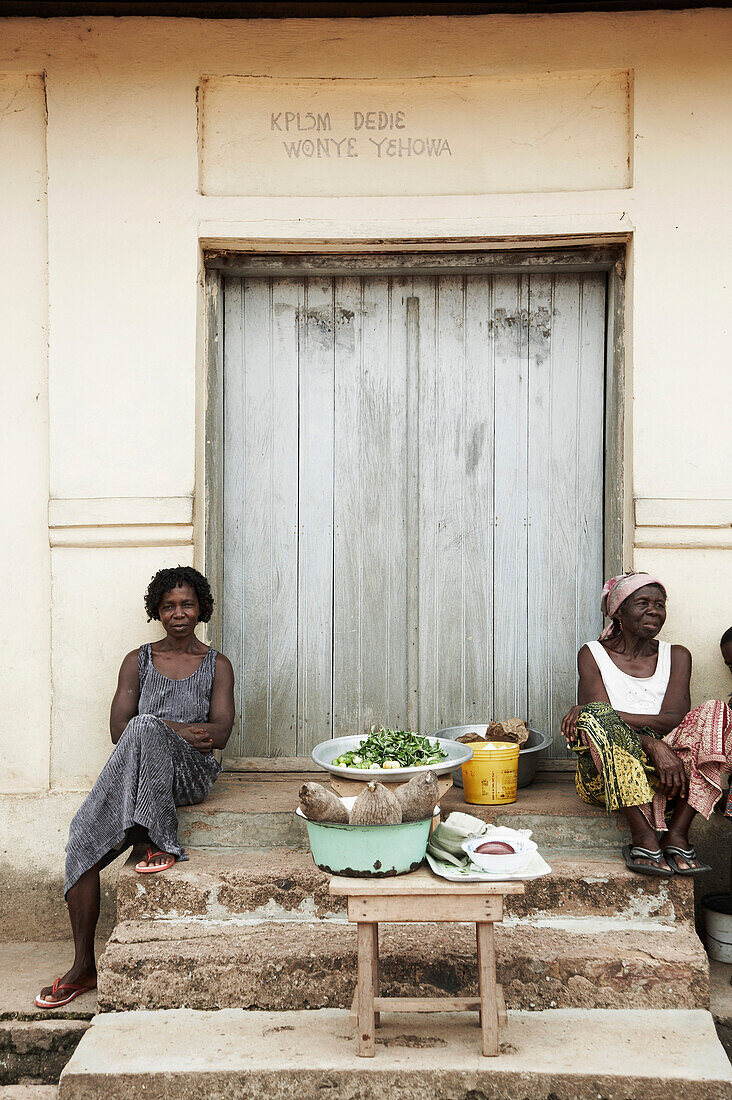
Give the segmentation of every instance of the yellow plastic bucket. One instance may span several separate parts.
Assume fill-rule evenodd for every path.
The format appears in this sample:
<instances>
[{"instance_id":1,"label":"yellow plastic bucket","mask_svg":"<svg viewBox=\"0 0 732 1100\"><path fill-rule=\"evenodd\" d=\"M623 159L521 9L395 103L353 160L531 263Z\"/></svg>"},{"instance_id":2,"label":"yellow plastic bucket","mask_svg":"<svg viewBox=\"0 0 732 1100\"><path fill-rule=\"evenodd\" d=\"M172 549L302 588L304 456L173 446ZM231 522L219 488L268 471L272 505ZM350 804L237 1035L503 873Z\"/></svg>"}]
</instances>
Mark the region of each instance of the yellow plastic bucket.
<instances>
[{"instance_id":1,"label":"yellow plastic bucket","mask_svg":"<svg viewBox=\"0 0 732 1100\"><path fill-rule=\"evenodd\" d=\"M517 778L519 754L519 744L507 742L479 742L472 745L474 754L472 760L462 766L462 773L464 789L464 798L467 803L482 805L497 805L515 802L517 797Z\"/></svg>"}]
</instances>

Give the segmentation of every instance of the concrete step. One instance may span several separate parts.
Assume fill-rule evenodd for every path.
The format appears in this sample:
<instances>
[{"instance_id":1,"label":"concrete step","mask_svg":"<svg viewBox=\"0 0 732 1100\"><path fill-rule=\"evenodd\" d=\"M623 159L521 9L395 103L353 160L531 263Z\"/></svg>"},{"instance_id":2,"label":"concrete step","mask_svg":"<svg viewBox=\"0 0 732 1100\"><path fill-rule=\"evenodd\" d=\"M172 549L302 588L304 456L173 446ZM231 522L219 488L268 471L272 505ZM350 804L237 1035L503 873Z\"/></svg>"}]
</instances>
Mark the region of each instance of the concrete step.
<instances>
[{"instance_id":1,"label":"concrete step","mask_svg":"<svg viewBox=\"0 0 732 1100\"><path fill-rule=\"evenodd\" d=\"M732 965L710 960L710 1004L718 1036L732 1062Z\"/></svg>"},{"instance_id":2,"label":"concrete step","mask_svg":"<svg viewBox=\"0 0 732 1100\"><path fill-rule=\"evenodd\" d=\"M57 1085L31 1084L18 1084L12 1085L0 1086L0 1100L56 1100L58 1093Z\"/></svg>"},{"instance_id":3,"label":"concrete step","mask_svg":"<svg viewBox=\"0 0 732 1100\"><path fill-rule=\"evenodd\" d=\"M102 1012L185 1007L203 1009L238 1007L277 1010L349 1005L354 991L357 958L355 926L337 922L244 922L177 919L120 922L110 940L99 968L99 1005ZM643 920L626 922L622 929L571 917L564 923L525 920L496 928L498 973L509 1007L534 1010L559 1007L709 1008L709 975L707 958L695 933L685 924L664 927ZM475 926L463 924L380 925L380 954L385 995L470 995L476 992Z\"/></svg>"},{"instance_id":4,"label":"concrete step","mask_svg":"<svg viewBox=\"0 0 732 1100\"><path fill-rule=\"evenodd\" d=\"M507 1026L501 1030L501 1052L497 1058L484 1058L479 1052L479 1034L474 1015L383 1015L374 1059L358 1058L354 1033L345 1011L270 1012L231 1010L201 1013L184 1010L154 1013L141 1011L98 1016L61 1077L59 1100L86 1100L104 1095L105 1100L127 1100L142 1094L149 1100L208 1097L212 1100L285 1100L330 1097L346 1100L424 1100L502 1100L506 1097L537 1100L664 1100L681 1095L686 1100L729 1100L732 1080L729 1064L717 1039L709 1011L599 1011L574 1009L550 1012L509 1012Z\"/></svg>"},{"instance_id":5,"label":"concrete step","mask_svg":"<svg viewBox=\"0 0 732 1100\"><path fill-rule=\"evenodd\" d=\"M39 990L68 969L73 957L73 944L66 940L19 943L4 942L0 946L0 1085L13 1085L19 1082L55 1083L97 1010L97 997L95 992L85 994L64 1008L48 1010L35 1008L34 999ZM98 953L103 952L104 944L100 941L97 945Z\"/></svg>"},{"instance_id":6,"label":"concrete step","mask_svg":"<svg viewBox=\"0 0 732 1100\"><path fill-rule=\"evenodd\" d=\"M88 1021L61 1019L45 1019L32 1021L0 1021L0 1085L12 1085L20 1082L45 1083L55 1083L89 1025Z\"/></svg>"},{"instance_id":7,"label":"concrete step","mask_svg":"<svg viewBox=\"0 0 732 1100\"><path fill-rule=\"evenodd\" d=\"M186 847L215 848L308 848L305 823L293 813L297 805L299 787L307 780L326 782L323 771L315 773L227 773L219 779L207 801L199 805L179 808L179 836ZM533 784L519 791L518 802L504 806L472 806L465 803L461 789L453 788L440 800L443 817L454 810L470 813L485 820L532 830L534 839L543 847L563 849L577 853L590 849L600 853L617 852L629 836L623 822L616 815L608 816L604 809L586 805L577 796L571 774L540 772Z\"/></svg>"},{"instance_id":8,"label":"concrete step","mask_svg":"<svg viewBox=\"0 0 732 1100\"><path fill-rule=\"evenodd\" d=\"M281 849L259 852L248 849L190 849L188 861L179 863L164 874L142 876L135 872L132 857L122 869L118 883L118 920L129 921L189 918L210 920L245 919L252 921L345 919L345 899L328 895L329 876L315 867L309 852ZM693 882L678 876L669 879L642 877L628 870L620 859L575 860L562 855L551 855L552 875L527 883L525 896L506 898L506 911L509 917L550 919L554 916L603 919L605 926L620 927L627 920L667 925L694 920Z\"/></svg>"}]
</instances>

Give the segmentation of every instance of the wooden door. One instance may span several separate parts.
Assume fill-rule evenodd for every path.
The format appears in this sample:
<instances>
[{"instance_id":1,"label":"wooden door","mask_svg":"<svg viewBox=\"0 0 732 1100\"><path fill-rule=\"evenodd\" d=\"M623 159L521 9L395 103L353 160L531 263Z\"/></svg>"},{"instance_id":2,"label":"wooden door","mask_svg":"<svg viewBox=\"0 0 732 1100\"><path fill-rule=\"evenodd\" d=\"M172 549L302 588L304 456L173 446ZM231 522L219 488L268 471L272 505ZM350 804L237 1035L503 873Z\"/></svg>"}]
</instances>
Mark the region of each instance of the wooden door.
<instances>
[{"instance_id":1,"label":"wooden door","mask_svg":"<svg viewBox=\"0 0 732 1100\"><path fill-rule=\"evenodd\" d=\"M225 283L224 594L224 649L237 671L238 716L229 756L304 756L324 738L362 732L375 723L432 731L442 726L519 715L555 734L555 755L565 755L557 721L574 700L577 647L598 632L603 549L605 274L571 274L227 279Z\"/></svg>"}]
</instances>

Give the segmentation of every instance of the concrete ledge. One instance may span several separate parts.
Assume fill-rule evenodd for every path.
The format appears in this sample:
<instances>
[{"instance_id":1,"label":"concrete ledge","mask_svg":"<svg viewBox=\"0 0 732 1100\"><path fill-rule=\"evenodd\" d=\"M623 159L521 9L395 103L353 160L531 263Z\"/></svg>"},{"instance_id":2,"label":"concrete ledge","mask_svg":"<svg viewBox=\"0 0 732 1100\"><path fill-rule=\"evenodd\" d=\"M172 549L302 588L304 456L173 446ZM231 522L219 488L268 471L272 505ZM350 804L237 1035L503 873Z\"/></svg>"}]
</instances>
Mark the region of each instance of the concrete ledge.
<instances>
[{"instance_id":1,"label":"concrete ledge","mask_svg":"<svg viewBox=\"0 0 732 1100\"><path fill-rule=\"evenodd\" d=\"M309 853L285 849L262 851L222 849L214 850L189 850L189 861L176 864L168 874L142 877L134 871L134 859L130 858L119 874L117 900L119 921L189 917L217 920L247 916L252 921L305 920L345 918L345 899L328 894L329 876L315 866ZM525 916L610 918L617 923L623 920L642 920L666 925L694 919L693 883L679 876L669 879L642 877L627 870L619 859L591 860L551 856L552 875L526 884L526 895L506 898L506 911L509 917Z\"/></svg>"},{"instance_id":2,"label":"concrete ledge","mask_svg":"<svg viewBox=\"0 0 732 1100\"><path fill-rule=\"evenodd\" d=\"M56 1100L58 1091L56 1085L27 1084L12 1085L0 1086L0 1100Z\"/></svg>"},{"instance_id":3,"label":"concrete ledge","mask_svg":"<svg viewBox=\"0 0 732 1100\"><path fill-rule=\"evenodd\" d=\"M383 1015L374 1059L360 1059L356 1054L355 1036L345 1011L275 1013L234 1010L200 1013L183 1010L157 1013L137 1012L97 1017L63 1073L59 1088L59 1100L125 1100L143 1094L149 1100L189 1099L205 1096L214 1100L289 1100L328 1096L344 1100L473 1100L503 1100L510 1096L526 1100L638 1100L665 1100L674 1095L688 1100L730 1100L732 1073L715 1033L711 1014L703 1011L592 1011L573 1009L538 1013L510 1012L497 1059L481 1057L475 1015Z\"/></svg>"},{"instance_id":4,"label":"concrete ledge","mask_svg":"<svg viewBox=\"0 0 732 1100\"><path fill-rule=\"evenodd\" d=\"M51 984L54 979L68 970L74 955L73 942L69 939L37 942L4 942L0 944L0 1020L31 1021L57 1020L61 1019L90 1021L97 1011L97 997L95 990L75 999L67 1006L52 1011L36 1008L34 998L43 986ZM98 936L95 943L96 957L100 957L105 949L106 937Z\"/></svg>"},{"instance_id":5,"label":"concrete ledge","mask_svg":"<svg viewBox=\"0 0 732 1100\"><path fill-rule=\"evenodd\" d=\"M48 1010L35 1008L34 997L42 987L67 970L73 957L72 941L46 941L26 943L0 943L0 1086L29 1081L55 1083L97 1010L97 993L91 992L58 1009ZM97 941L97 953L101 954L104 947L103 941ZM6 1100L6 1094L1 1092L0 1100Z\"/></svg>"},{"instance_id":6,"label":"concrete ledge","mask_svg":"<svg viewBox=\"0 0 732 1100\"><path fill-rule=\"evenodd\" d=\"M312 773L284 773L265 775L258 773L227 773L219 779L207 801L199 805L179 808L179 834L183 843L191 847L276 848L308 848L305 823L294 814L301 784L309 780L326 782L325 772ZM585 804L577 796L572 775L564 773L540 773L536 781L521 792L517 803L503 806L474 806L465 804L460 788L452 788L440 802L443 817L456 809L480 818L516 827L531 829L537 843L552 848L617 852L629 835L617 815L608 815L603 809Z\"/></svg>"},{"instance_id":7,"label":"concrete ledge","mask_svg":"<svg viewBox=\"0 0 732 1100\"><path fill-rule=\"evenodd\" d=\"M258 923L180 921L143 921L118 924L98 968L100 1011L189 1007L202 1010L239 1007L274 1011L350 1005L355 986L357 955L355 926L336 923ZM686 925L662 929L642 925L622 931L596 926L538 927L522 922L517 927L496 927L497 970L509 1007L524 1009L583 1007L709 1008L709 974L707 958L695 933ZM381 984L385 995L476 995L476 930L470 925L434 924L380 925Z\"/></svg>"},{"instance_id":8,"label":"concrete ledge","mask_svg":"<svg viewBox=\"0 0 732 1100\"><path fill-rule=\"evenodd\" d=\"M0 1021L0 1084L5 1085L23 1082L52 1083L56 1082L89 1025L89 1020L48 1019L25 1021Z\"/></svg>"},{"instance_id":9,"label":"concrete ledge","mask_svg":"<svg viewBox=\"0 0 732 1100\"><path fill-rule=\"evenodd\" d=\"M719 1038L729 1057L732 1061L732 964L726 964L710 960L710 999L711 1009Z\"/></svg>"}]
</instances>

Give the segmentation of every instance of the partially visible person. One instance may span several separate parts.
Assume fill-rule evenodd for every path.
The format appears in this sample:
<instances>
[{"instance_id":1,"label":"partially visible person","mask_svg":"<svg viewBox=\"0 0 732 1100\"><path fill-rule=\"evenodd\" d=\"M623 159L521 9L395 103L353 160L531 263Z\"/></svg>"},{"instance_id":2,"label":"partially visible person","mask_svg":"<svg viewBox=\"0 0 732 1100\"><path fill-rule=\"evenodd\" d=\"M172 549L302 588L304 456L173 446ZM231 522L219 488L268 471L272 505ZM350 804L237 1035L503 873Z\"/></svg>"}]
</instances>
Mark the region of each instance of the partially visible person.
<instances>
[{"instance_id":1,"label":"partially visible person","mask_svg":"<svg viewBox=\"0 0 732 1100\"><path fill-rule=\"evenodd\" d=\"M720 641L720 646L723 660L731 674L732 672L732 626L724 632ZM725 816L732 817L732 786L730 786L725 811ZM732 693L728 698L731 705L732 703Z\"/></svg>"},{"instance_id":2,"label":"partially visible person","mask_svg":"<svg viewBox=\"0 0 732 1100\"><path fill-rule=\"evenodd\" d=\"M66 895L76 955L69 971L41 990L34 1003L43 1008L61 1007L96 986L94 938L100 907L100 871L133 844L143 844L146 855L134 867L140 874L161 873L186 856L178 841L176 805L198 804L207 797L222 768L212 752L226 745L234 720L233 669L227 657L202 643L195 635L197 623L210 621L214 603L207 579L195 569L183 566L159 571L150 582L144 601L149 620L160 620L166 637L129 652L122 663L110 715L110 737L115 747L96 782L71 823L66 853Z\"/></svg>"},{"instance_id":3,"label":"partially visible person","mask_svg":"<svg viewBox=\"0 0 732 1100\"><path fill-rule=\"evenodd\" d=\"M712 700L690 711L691 654L685 647L655 640L666 620L666 589L659 579L646 573L630 573L611 578L603 588L601 608L610 621L598 640L586 643L578 653L578 703L562 720L562 733L577 756L576 788L583 801L623 812L630 828L632 843L622 848L626 864L632 871L655 876L695 875L711 869L699 862L687 832L697 812L708 818L721 794L721 775L732 770L732 714L727 704ZM662 849L658 833L664 833Z\"/></svg>"}]
</instances>

